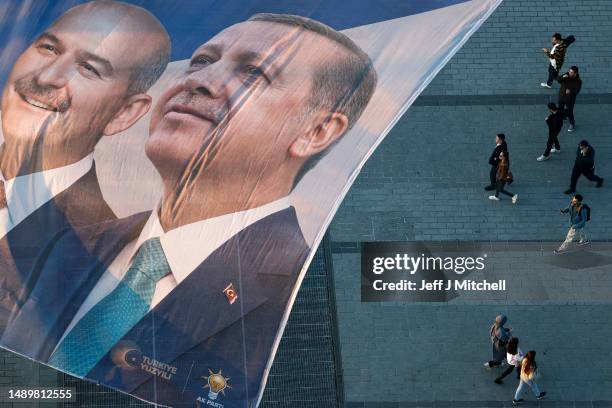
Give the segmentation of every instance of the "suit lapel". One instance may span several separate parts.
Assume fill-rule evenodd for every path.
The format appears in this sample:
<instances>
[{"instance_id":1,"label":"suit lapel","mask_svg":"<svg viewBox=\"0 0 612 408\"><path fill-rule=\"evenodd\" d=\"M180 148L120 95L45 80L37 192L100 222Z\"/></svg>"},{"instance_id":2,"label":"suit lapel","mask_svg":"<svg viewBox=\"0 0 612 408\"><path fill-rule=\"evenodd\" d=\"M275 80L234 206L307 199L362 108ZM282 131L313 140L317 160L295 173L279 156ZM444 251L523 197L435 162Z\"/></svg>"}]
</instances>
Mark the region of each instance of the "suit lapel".
<instances>
[{"instance_id":1,"label":"suit lapel","mask_svg":"<svg viewBox=\"0 0 612 408\"><path fill-rule=\"evenodd\" d=\"M27 297L29 292L26 282L34 264L39 255L55 236L64 229L99 223L117 218L104 200L98 183L94 164L86 174L65 190L39 208L31 214L0 240L0 266L2 274L0 285L0 297L7 301L7 307L20 306Z\"/></svg>"},{"instance_id":2,"label":"suit lapel","mask_svg":"<svg viewBox=\"0 0 612 408\"><path fill-rule=\"evenodd\" d=\"M95 162L87 173L68 188L56 196L54 200L58 206L65 215L70 225L75 227L94 224L109 220L116 220L116 216L103 197L97 177Z\"/></svg>"},{"instance_id":3,"label":"suit lapel","mask_svg":"<svg viewBox=\"0 0 612 408\"><path fill-rule=\"evenodd\" d=\"M137 236L147 219L149 213L142 213L117 221L111 221L79 229L67 230L57 235L53 242L41 253L26 286L31 289L22 307L15 308L2 340L4 346L21 353L45 362L101 275L125 245ZM24 341L24 336L28 336L28 341Z\"/></svg>"},{"instance_id":4,"label":"suit lapel","mask_svg":"<svg viewBox=\"0 0 612 408\"><path fill-rule=\"evenodd\" d=\"M187 351L237 322L272 298L278 297L299 272L299 268L290 267L291 273L275 273L288 268L276 268L268 257L274 257L271 237L277 237L282 240L286 229L297 232L301 235L294 210L290 208L261 220L237 234L215 251L158 305L141 320L116 346L120 348L127 344L138 344L143 355L154 356L159 361L170 363ZM149 374L140 370L130 372L130 379L123 378L123 385L129 392L150 378ZM111 360L102 359L102 366L94 368L88 378L99 378L112 367L102 367ZM232 304L223 290L232 284L237 293L237 300ZM163 347L159 347L160 339L172 338L171 342L163 341ZM301 249L307 249L305 242ZM284 231L277 231L280 226Z\"/></svg>"}]
</instances>

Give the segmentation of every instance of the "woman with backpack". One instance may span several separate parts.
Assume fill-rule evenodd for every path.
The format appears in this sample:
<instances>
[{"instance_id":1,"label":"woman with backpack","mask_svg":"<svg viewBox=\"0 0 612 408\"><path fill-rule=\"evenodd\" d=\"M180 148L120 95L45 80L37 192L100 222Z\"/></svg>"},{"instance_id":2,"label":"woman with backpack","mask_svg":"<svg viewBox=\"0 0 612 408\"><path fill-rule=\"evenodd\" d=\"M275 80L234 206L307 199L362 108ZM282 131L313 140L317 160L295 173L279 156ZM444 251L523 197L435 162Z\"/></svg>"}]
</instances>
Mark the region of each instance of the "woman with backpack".
<instances>
[{"instance_id":1,"label":"woman with backpack","mask_svg":"<svg viewBox=\"0 0 612 408\"><path fill-rule=\"evenodd\" d=\"M511 337L506 347L507 352L506 359L509 365L507 369L499 376L493 381L498 384L503 384L502 379L509 375L516 367L517 375L517 379L520 379L521 363L524 356L523 352L518 347L519 339L516 337Z\"/></svg>"},{"instance_id":2,"label":"woman with backpack","mask_svg":"<svg viewBox=\"0 0 612 408\"><path fill-rule=\"evenodd\" d=\"M493 354L493 359L483 364L485 367L490 368L500 366L506 357L506 346L511 336L511 328L503 327L507 321L507 316L501 314L496 317L495 323L490 327L490 336L492 344Z\"/></svg>"},{"instance_id":3,"label":"woman with backpack","mask_svg":"<svg viewBox=\"0 0 612 408\"><path fill-rule=\"evenodd\" d=\"M488 196L491 201L500 201L499 196L500 193L504 194L512 198L512 203L515 205L518 199L518 195L510 192L504 189L506 184L512 183L513 179L512 173L510 172L509 165L509 155L507 151L501 151L499 157L500 161L499 161L496 179L496 190L495 195Z\"/></svg>"},{"instance_id":4,"label":"woman with backpack","mask_svg":"<svg viewBox=\"0 0 612 408\"><path fill-rule=\"evenodd\" d=\"M513 405L517 405L525 401L520 397L526 386L527 387L531 388L539 401L544 398L547 392L541 392L536 382L536 378L539 376L537 364L535 360L536 352L532 350L527 353L521 362L520 377L520 381L513 400Z\"/></svg>"}]
</instances>

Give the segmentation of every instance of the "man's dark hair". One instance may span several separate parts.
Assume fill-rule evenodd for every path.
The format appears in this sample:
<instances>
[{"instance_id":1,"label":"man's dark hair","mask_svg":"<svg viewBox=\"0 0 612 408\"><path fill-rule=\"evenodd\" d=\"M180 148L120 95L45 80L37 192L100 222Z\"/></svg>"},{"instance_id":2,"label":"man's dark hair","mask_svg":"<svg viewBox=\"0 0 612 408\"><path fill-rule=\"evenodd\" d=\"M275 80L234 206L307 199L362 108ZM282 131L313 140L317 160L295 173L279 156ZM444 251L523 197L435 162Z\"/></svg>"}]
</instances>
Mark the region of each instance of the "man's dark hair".
<instances>
[{"instance_id":1,"label":"man's dark hair","mask_svg":"<svg viewBox=\"0 0 612 408\"><path fill-rule=\"evenodd\" d=\"M589 145L588 141L584 139L580 141L579 146L586 147L590 146Z\"/></svg>"},{"instance_id":2,"label":"man's dark hair","mask_svg":"<svg viewBox=\"0 0 612 408\"><path fill-rule=\"evenodd\" d=\"M557 106L554 102L550 102L549 104L548 102L548 108L551 110L555 111L557 110Z\"/></svg>"},{"instance_id":3,"label":"man's dark hair","mask_svg":"<svg viewBox=\"0 0 612 408\"><path fill-rule=\"evenodd\" d=\"M377 81L377 75L369 56L347 36L324 24L306 17L283 14L261 13L252 16L248 21L258 21L275 23L298 27L320 35L344 47L347 53L324 63L316 69L313 75L313 82L310 111L320 108L326 108L333 112L337 112L346 115L348 122L347 132L355 124L368 104L375 89ZM294 186L330 149L333 145L325 150L309 158L304 164L296 176L294 182Z\"/></svg>"},{"instance_id":4,"label":"man's dark hair","mask_svg":"<svg viewBox=\"0 0 612 408\"><path fill-rule=\"evenodd\" d=\"M582 202L583 200L583 196L581 194L578 194L574 195L574 197L577 201Z\"/></svg>"},{"instance_id":5,"label":"man's dark hair","mask_svg":"<svg viewBox=\"0 0 612 408\"><path fill-rule=\"evenodd\" d=\"M579 72L579 68L576 66L571 66L570 69L571 70L575 72L577 75Z\"/></svg>"},{"instance_id":6,"label":"man's dark hair","mask_svg":"<svg viewBox=\"0 0 612 408\"><path fill-rule=\"evenodd\" d=\"M500 140L505 141L506 137L504 133L498 133L497 136Z\"/></svg>"},{"instance_id":7,"label":"man's dark hair","mask_svg":"<svg viewBox=\"0 0 612 408\"><path fill-rule=\"evenodd\" d=\"M130 74L127 92L128 95L133 95L146 92L161 76L165 70L170 58L170 48L160 47L159 50L148 59L138 66L133 69Z\"/></svg>"},{"instance_id":8,"label":"man's dark hair","mask_svg":"<svg viewBox=\"0 0 612 408\"><path fill-rule=\"evenodd\" d=\"M559 41L562 40L562 37L560 33L554 33L552 37Z\"/></svg>"}]
</instances>

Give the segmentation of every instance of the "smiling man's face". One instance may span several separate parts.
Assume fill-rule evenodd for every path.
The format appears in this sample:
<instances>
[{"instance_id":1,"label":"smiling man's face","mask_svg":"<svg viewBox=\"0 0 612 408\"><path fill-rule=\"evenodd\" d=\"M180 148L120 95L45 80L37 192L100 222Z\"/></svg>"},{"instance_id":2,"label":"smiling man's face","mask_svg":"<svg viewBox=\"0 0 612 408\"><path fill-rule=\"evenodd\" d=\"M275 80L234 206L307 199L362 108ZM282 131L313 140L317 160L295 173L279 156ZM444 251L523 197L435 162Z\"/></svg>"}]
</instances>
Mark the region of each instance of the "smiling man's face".
<instances>
[{"instance_id":1,"label":"smiling man's face","mask_svg":"<svg viewBox=\"0 0 612 408\"><path fill-rule=\"evenodd\" d=\"M109 12L103 14L94 8L83 7L66 14L37 39L19 58L14 65L2 94L2 125L5 142L31 143L38 138L43 145L59 146L85 143L93 146L102 135L105 126L122 105L128 88L133 61L139 61L139 54L136 48L149 46L149 44L134 44L129 32L115 29L122 23Z\"/></svg>"},{"instance_id":2,"label":"smiling man's face","mask_svg":"<svg viewBox=\"0 0 612 408\"><path fill-rule=\"evenodd\" d=\"M344 51L340 46L317 34L281 24L255 21L237 24L225 30L197 49L194 53L189 66L180 79L162 95L153 111L150 127L151 134L146 146L147 154L165 180L177 179L192 160L203 160L203 171L210 180L217 180L225 184L257 182L276 172L288 163L306 159L290 157L289 149L293 142L313 125L309 119L308 108L311 104L314 71L325 61L331 61Z\"/></svg>"}]
</instances>

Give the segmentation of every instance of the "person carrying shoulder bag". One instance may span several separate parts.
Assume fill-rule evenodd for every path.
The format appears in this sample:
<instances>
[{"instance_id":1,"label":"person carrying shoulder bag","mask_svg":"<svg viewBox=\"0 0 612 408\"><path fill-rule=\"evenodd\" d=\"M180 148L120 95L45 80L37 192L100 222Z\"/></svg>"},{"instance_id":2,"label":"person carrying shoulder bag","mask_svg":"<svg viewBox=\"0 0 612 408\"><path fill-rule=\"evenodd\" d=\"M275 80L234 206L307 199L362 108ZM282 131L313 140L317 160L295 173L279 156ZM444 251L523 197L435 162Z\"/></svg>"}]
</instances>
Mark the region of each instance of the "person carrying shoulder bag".
<instances>
[{"instance_id":1,"label":"person carrying shoulder bag","mask_svg":"<svg viewBox=\"0 0 612 408\"><path fill-rule=\"evenodd\" d=\"M495 323L490 327L490 336L492 344L493 359L483 364L485 367L490 368L500 366L506 357L506 346L511 336L511 328L503 327L507 321L507 316L501 314L496 317Z\"/></svg>"},{"instance_id":2,"label":"person carrying shoulder bag","mask_svg":"<svg viewBox=\"0 0 612 408\"><path fill-rule=\"evenodd\" d=\"M512 173L510 170L509 155L507 151L501 151L499 157L499 161L496 179L495 194L488 197L493 201L500 201L499 194L501 193L511 197L513 204L516 204L518 200L518 195L504 189L506 184L510 184L514 181Z\"/></svg>"},{"instance_id":3,"label":"person carrying shoulder bag","mask_svg":"<svg viewBox=\"0 0 612 408\"><path fill-rule=\"evenodd\" d=\"M535 360L536 352L532 350L526 354L521 363L520 381L514 396L513 403L515 405L521 404L525 400L520 397L525 388L528 387L532 389L538 400L544 399L546 392L541 392L536 381L539 375L537 364Z\"/></svg>"}]
</instances>

